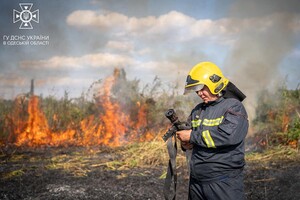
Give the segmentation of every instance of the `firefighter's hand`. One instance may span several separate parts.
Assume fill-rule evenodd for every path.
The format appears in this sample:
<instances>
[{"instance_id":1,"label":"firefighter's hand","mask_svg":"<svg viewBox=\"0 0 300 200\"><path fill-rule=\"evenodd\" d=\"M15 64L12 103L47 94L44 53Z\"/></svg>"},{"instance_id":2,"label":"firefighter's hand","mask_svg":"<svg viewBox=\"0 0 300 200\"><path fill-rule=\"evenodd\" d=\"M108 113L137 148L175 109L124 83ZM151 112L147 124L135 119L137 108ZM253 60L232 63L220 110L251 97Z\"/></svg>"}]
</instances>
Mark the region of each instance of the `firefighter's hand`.
<instances>
[{"instance_id":1,"label":"firefighter's hand","mask_svg":"<svg viewBox=\"0 0 300 200\"><path fill-rule=\"evenodd\" d=\"M177 138L182 142L188 142L190 141L190 137L191 133L192 130L182 130L177 132L176 131Z\"/></svg>"},{"instance_id":2,"label":"firefighter's hand","mask_svg":"<svg viewBox=\"0 0 300 200\"><path fill-rule=\"evenodd\" d=\"M193 148L193 144L192 144L188 142L181 142L181 147L186 150L191 150Z\"/></svg>"}]
</instances>

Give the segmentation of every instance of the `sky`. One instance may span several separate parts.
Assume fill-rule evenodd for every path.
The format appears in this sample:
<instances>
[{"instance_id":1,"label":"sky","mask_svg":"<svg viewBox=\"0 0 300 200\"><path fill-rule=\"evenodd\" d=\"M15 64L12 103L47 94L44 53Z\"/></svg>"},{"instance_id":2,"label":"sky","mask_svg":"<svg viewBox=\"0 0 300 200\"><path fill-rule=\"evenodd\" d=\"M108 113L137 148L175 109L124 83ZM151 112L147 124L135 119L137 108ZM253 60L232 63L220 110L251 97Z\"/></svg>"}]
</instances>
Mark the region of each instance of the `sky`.
<instances>
[{"instance_id":1,"label":"sky","mask_svg":"<svg viewBox=\"0 0 300 200\"><path fill-rule=\"evenodd\" d=\"M273 90L280 86L284 85L290 89L296 89L300 83L300 0L294 0L163 0L29 0L0 0L0 99L12 99L21 94L29 92L31 79L35 79L35 94L49 95L60 98L66 90L71 97L79 97L82 92L86 92L93 82L104 79L113 73L114 68L124 68L128 79L139 79L142 87L153 81L156 76L160 78L163 83L174 85L178 84L179 93L183 92L186 77L190 69L199 62L210 61L218 65L222 70L225 76L239 87L249 98L248 103L254 102L256 94L263 88ZM14 22L14 18L19 19L17 13L23 13L22 20ZM32 3L32 7L25 9L22 3ZM25 24L31 25L33 29L21 29ZM26 22L25 13L31 15L31 20ZM38 24L36 14L38 9Z\"/></svg>"}]
</instances>

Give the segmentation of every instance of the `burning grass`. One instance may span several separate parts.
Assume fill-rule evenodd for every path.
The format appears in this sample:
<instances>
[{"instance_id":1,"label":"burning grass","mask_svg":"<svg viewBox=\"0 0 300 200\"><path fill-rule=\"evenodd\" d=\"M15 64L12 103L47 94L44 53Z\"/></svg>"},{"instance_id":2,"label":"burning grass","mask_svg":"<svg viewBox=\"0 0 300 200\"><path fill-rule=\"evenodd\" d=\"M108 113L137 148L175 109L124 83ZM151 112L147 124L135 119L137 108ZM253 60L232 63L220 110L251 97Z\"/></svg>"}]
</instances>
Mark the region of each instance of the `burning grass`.
<instances>
[{"instance_id":1,"label":"burning grass","mask_svg":"<svg viewBox=\"0 0 300 200\"><path fill-rule=\"evenodd\" d=\"M154 109L155 101L151 98L146 98L138 92L137 82L127 81L124 71L115 68L114 74L103 81L93 95L93 99L88 101L83 97L78 99L70 100L66 94L64 98L60 100L56 100L52 98L44 98L37 96L32 93L24 95L19 95L11 104L4 114L1 114L0 118L4 120L0 122L0 144L6 145L11 144L20 147L40 148L45 146L58 147L68 147L72 146L83 147L102 146L117 147L135 143L153 140L157 132L160 128L155 121L156 117L149 117Z\"/></svg>"}]
</instances>

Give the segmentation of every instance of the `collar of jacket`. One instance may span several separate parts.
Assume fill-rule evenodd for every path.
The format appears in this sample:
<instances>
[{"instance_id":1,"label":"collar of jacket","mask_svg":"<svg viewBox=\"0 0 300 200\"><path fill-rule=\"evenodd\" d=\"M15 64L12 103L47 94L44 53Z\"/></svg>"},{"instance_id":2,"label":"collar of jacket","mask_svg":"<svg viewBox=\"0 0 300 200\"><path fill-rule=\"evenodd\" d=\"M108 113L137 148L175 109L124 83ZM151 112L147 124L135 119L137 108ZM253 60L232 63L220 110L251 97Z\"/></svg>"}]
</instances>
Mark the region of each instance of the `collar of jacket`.
<instances>
[{"instance_id":1,"label":"collar of jacket","mask_svg":"<svg viewBox=\"0 0 300 200\"><path fill-rule=\"evenodd\" d=\"M207 103L203 103L203 107L204 105L206 107L215 105L222 101L222 100L225 98L222 97L218 98L218 99L214 101L210 101Z\"/></svg>"}]
</instances>

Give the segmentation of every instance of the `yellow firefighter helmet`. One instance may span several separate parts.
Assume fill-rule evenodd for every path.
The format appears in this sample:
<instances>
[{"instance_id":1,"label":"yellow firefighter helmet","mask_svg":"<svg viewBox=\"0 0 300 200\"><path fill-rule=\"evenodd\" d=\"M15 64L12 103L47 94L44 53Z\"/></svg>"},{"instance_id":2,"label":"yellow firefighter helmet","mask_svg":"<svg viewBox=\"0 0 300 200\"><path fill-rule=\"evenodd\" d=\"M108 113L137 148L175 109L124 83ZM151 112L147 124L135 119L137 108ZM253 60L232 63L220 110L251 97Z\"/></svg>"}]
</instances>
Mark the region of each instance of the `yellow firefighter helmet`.
<instances>
[{"instance_id":1,"label":"yellow firefighter helmet","mask_svg":"<svg viewBox=\"0 0 300 200\"><path fill-rule=\"evenodd\" d=\"M201 62L194 66L189 73L186 80L185 89L184 94L188 93L191 91L197 91L201 90L204 86L205 85L207 86L212 94L218 94L225 88L229 81L228 79L224 77L222 72L219 68L218 66L211 62Z\"/></svg>"}]
</instances>

